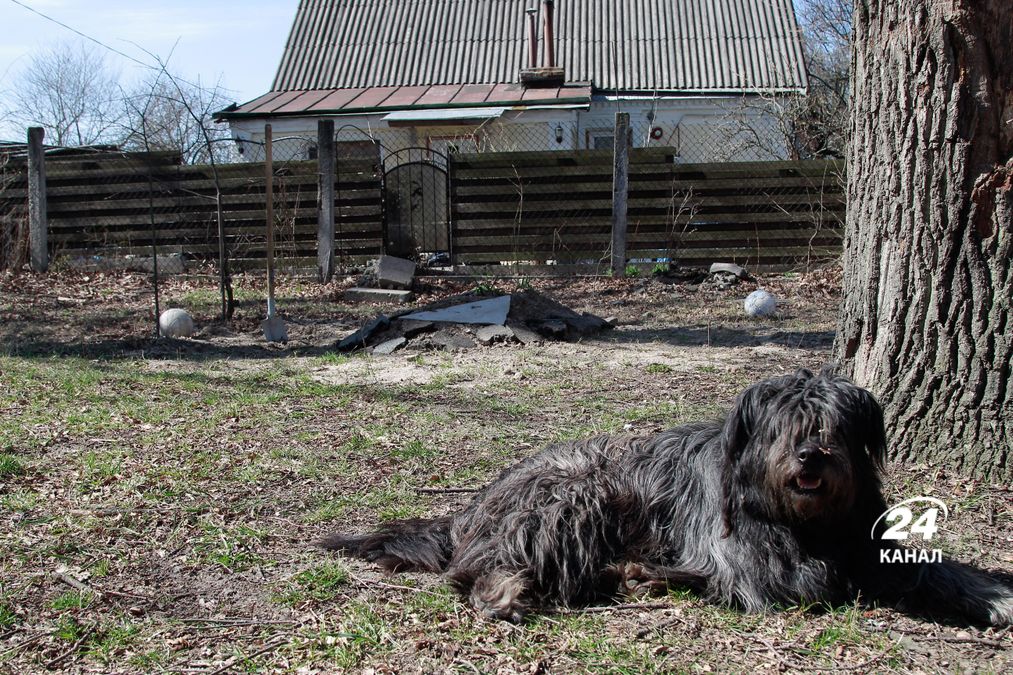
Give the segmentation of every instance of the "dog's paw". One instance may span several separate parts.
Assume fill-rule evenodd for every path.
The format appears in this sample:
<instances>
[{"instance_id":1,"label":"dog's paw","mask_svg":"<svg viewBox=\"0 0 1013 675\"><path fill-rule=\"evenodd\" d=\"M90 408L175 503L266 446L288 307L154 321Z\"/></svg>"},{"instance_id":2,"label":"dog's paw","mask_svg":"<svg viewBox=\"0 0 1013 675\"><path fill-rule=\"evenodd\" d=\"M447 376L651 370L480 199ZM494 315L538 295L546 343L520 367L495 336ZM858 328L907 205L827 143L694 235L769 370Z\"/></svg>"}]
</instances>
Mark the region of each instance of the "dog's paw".
<instances>
[{"instance_id":1,"label":"dog's paw","mask_svg":"<svg viewBox=\"0 0 1013 675\"><path fill-rule=\"evenodd\" d=\"M652 574L648 568L638 563L625 563L619 567L621 580L620 585L620 591L624 594L634 598L665 595L668 589L668 585L666 581Z\"/></svg>"},{"instance_id":2,"label":"dog's paw","mask_svg":"<svg viewBox=\"0 0 1013 675\"><path fill-rule=\"evenodd\" d=\"M522 621L528 609L525 597L528 586L520 575L501 572L493 572L475 580L470 593L471 604L480 614L487 618L517 623Z\"/></svg>"},{"instance_id":3,"label":"dog's paw","mask_svg":"<svg viewBox=\"0 0 1013 675\"><path fill-rule=\"evenodd\" d=\"M1007 589L1006 594L990 602L988 609L989 623L999 627L1013 626L1013 590Z\"/></svg>"}]
</instances>

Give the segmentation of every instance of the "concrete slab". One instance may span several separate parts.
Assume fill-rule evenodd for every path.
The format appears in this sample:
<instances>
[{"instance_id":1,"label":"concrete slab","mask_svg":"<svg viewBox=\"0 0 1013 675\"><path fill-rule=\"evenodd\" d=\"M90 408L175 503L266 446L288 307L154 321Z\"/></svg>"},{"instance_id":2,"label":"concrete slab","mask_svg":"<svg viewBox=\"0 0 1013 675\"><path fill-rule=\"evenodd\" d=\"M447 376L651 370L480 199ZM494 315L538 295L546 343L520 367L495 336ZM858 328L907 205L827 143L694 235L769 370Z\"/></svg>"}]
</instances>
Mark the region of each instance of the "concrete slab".
<instances>
[{"instance_id":1,"label":"concrete slab","mask_svg":"<svg viewBox=\"0 0 1013 675\"><path fill-rule=\"evenodd\" d=\"M402 320L398 319L397 326L405 338L411 338L423 333L434 329L435 324L430 321Z\"/></svg>"},{"instance_id":2,"label":"concrete slab","mask_svg":"<svg viewBox=\"0 0 1013 675\"><path fill-rule=\"evenodd\" d=\"M506 322L510 307L511 296L505 295L494 298L457 305L438 310L418 312L401 316L400 318L413 320L469 324L502 325Z\"/></svg>"},{"instance_id":3,"label":"concrete slab","mask_svg":"<svg viewBox=\"0 0 1013 675\"><path fill-rule=\"evenodd\" d=\"M537 332L544 336L559 339L564 339L567 331L567 324L563 320L555 319L550 319L533 323L532 326Z\"/></svg>"},{"instance_id":4,"label":"concrete slab","mask_svg":"<svg viewBox=\"0 0 1013 675\"><path fill-rule=\"evenodd\" d=\"M730 263L712 263L708 273L713 274L721 272L734 275L737 279L742 279L746 277L747 273L745 269L738 265Z\"/></svg>"},{"instance_id":5,"label":"concrete slab","mask_svg":"<svg viewBox=\"0 0 1013 675\"><path fill-rule=\"evenodd\" d=\"M362 328L341 340L337 345L337 349L342 352L349 351L365 347L368 341L373 334L389 325L390 321L389 317L382 315L367 323Z\"/></svg>"},{"instance_id":6,"label":"concrete slab","mask_svg":"<svg viewBox=\"0 0 1013 675\"><path fill-rule=\"evenodd\" d=\"M475 347L475 342L466 336L445 331L438 331L432 335L430 339L432 344L441 349L449 351L461 351Z\"/></svg>"},{"instance_id":7,"label":"concrete slab","mask_svg":"<svg viewBox=\"0 0 1013 675\"><path fill-rule=\"evenodd\" d=\"M382 355L388 355L399 349L407 344L407 339L403 337L398 337L384 342L373 348L372 353Z\"/></svg>"},{"instance_id":8,"label":"concrete slab","mask_svg":"<svg viewBox=\"0 0 1013 675\"><path fill-rule=\"evenodd\" d=\"M476 338L479 343L487 346L497 342L507 341L514 337L514 333L509 327L494 325L482 327L476 331Z\"/></svg>"},{"instance_id":9,"label":"concrete slab","mask_svg":"<svg viewBox=\"0 0 1013 675\"><path fill-rule=\"evenodd\" d=\"M508 324L515 338L525 345L537 344L541 344L543 339L540 335L529 329L520 325Z\"/></svg>"},{"instance_id":10,"label":"concrete slab","mask_svg":"<svg viewBox=\"0 0 1013 675\"><path fill-rule=\"evenodd\" d=\"M376 267L376 276L378 285L382 288L408 289L412 287L416 266L415 261L384 255L379 258Z\"/></svg>"},{"instance_id":11,"label":"concrete slab","mask_svg":"<svg viewBox=\"0 0 1013 675\"><path fill-rule=\"evenodd\" d=\"M411 291L404 290L382 289L358 287L353 287L346 290L342 296L346 300L356 302L386 302L405 303L411 301L413 298Z\"/></svg>"}]
</instances>

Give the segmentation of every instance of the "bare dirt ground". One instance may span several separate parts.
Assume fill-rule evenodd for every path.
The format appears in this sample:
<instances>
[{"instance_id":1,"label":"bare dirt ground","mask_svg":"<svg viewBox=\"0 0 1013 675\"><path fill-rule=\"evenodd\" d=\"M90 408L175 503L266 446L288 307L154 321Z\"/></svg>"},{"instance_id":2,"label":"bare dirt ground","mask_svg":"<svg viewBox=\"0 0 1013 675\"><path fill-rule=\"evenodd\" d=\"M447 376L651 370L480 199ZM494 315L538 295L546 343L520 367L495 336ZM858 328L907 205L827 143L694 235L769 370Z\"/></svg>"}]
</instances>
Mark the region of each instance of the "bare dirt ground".
<instances>
[{"instance_id":1,"label":"bare dirt ground","mask_svg":"<svg viewBox=\"0 0 1013 675\"><path fill-rule=\"evenodd\" d=\"M266 346L259 327L264 311L262 278L237 277L238 311L228 324L217 319L218 295L213 276L172 279L161 287L161 307L182 306L194 313L199 331L193 340L155 340L151 280L139 275L0 275L0 672L516 672L791 671L1009 672L1013 667L1011 630L942 625L864 606L793 608L757 617L710 606L688 593L534 616L520 627L482 619L451 593L436 575L381 575L371 565L339 559L312 547L315 540L333 529L364 529L381 520L446 513L468 500L458 489L479 487L505 466L553 441L621 430L645 433L721 413L744 386L758 379L804 367L817 368L829 359L839 299L834 271L761 280L782 300L777 317L748 320L739 308L754 282L723 291L662 283L654 279L498 280L425 279L417 305L475 288L487 292L532 287L575 309L617 318L616 329L579 342L479 347L462 353L407 349L385 356L336 354L332 345L377 313L398 308L347 304L340 297L350 278L322 286L305 279L283 279L278 303L292 339L286 346ZM952 512L942 534L945 554L1000 573L1013 571L1013 495L1009 488L950 474L940 467L893 465L887 482L891 500L928 494L944 500Z\"/></svg>"}]
</instances>

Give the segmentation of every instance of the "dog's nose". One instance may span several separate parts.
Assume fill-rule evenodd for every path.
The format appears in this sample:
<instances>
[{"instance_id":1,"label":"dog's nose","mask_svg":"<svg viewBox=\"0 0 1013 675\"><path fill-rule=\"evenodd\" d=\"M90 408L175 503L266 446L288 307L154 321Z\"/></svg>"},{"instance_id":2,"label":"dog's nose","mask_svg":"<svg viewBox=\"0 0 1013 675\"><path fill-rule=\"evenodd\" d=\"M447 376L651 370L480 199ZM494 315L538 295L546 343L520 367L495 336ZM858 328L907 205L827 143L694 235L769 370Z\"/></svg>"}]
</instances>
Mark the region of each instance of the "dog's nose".
<instances>
[{"instance_id":1,"label":"dog's nose","mask_svg":"<svg viewBox=\"0 0 1013 675\"><path fill-rule=\"evenodd\" d=\"M809 463L815 460L819 454L817 448L807 445L798 449L796 455L798 460L803 464Z\"/></svg>"}]
</instances>

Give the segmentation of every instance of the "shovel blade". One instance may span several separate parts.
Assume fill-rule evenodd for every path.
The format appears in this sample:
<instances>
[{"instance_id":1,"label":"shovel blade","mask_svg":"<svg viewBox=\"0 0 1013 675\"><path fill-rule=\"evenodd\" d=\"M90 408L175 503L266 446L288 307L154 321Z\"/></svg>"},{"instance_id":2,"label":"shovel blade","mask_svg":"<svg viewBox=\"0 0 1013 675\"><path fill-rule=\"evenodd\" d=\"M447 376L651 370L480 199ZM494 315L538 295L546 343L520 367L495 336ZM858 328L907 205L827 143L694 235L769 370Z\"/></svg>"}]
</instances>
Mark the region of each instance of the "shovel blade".
<instances>
[{"instance_id":1,"label":"shovel blade","mask_svg":"<svg viewBox=\"0 0 1013 675\"><path fill-rule=\"evenodd\" d=\"M285 322L276 316L265 319L261 325L265 338L268 342L287 342L287 328Z\"/></svg>"}]
</instances>

